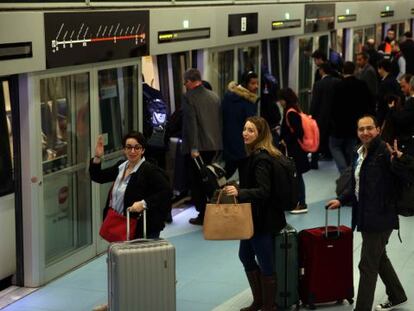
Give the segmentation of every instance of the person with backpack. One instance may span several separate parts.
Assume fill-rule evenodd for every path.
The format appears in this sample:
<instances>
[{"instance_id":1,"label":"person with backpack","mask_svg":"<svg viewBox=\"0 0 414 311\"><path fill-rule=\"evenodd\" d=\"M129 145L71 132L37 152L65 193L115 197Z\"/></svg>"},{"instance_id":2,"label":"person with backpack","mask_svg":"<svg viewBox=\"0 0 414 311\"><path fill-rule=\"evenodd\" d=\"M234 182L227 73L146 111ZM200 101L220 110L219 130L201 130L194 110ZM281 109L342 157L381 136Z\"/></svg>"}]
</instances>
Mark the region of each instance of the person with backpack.
<instances>
[{"instance_id":1,"label":"person with backpack","mask_svg":"<svg viewBox=\"0 0 414 311\"><path fill-rule=\"evenodd\" d=\"M347 184L347 189L336 199L327 202L327 209L337 209L345 202L352 202L352 228L362 233L362 240L361 256L359 264L360 277L355 311L371 311L374 300L375 291L378 275L384 283L389 300L374 307L376 311L392 310L407 301L407 297L403 287L387 255L386 246L393 230L399 229L399 222L396 206L399 194L398 176L394 169L395 164L404 159L403 153L398 150L396 141L393 149L381 139L379 123L373 115L367 115L360 118L357 122L357 134L361 144L355 152L352 167L351 183Z\"/></svg>"},{"instance_id":2,"label":"person with backpack","mask_svg":"<svg viewBox=\"0 0 414 311\"><path fill-rule=\"evenodd\" d=\"M251 305L240 310L244 311L271 311L276 310L275 298L276 290L276 279L274 273L274 235L284 228L286 224L284 212L278 199L274 194L278 192L282 180L274 180L284 173L281 166L276 166L274 162L283 155L273 144L273 139L267 121L261 117L254 116L247 118L243 131L243 138L248 156L243 162L239 169L240 186L228 185L224 189L227 195L236 196L239 202L250 202L252 206L252 211L254 230L254 234L252 238L240 241L239 256L245 270L253 296L253 301Z\"/></svg>"},{"instance_id":3,"label":"person with backpack","mask_svg":"<svg viewBox=\"0 0 414 311\"><path fill-rule=\"evenodd\" d=\"M304 136L304 131L300 114L301 110L298 104L298 98L294 91L290 88L286 88L279 91L278 96L278 100L280 104L284 109L283 118L281 129L281 138L286 149L287 155L293 159L296 165L298 186L298 202L297 207L290 211L293 214L305 213L308 211L306 201L306 194L305 185L303 177L303 174L310 170L310 166L306 152L301 147L300 142Z\"/></svg>"}]
</instances>

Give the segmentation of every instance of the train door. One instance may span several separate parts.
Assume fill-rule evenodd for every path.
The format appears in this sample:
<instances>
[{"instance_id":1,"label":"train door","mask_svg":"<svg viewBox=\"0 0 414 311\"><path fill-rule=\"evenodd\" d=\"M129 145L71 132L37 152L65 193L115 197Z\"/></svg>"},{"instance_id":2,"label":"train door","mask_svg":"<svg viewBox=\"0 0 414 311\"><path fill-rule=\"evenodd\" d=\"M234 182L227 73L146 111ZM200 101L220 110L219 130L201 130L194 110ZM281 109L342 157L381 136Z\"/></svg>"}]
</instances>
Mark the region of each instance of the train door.
<instances>
[{"instance_id":1,"label":"train door","mask_svg":"<svg viewBox=\"0 0 414 311\"><path fill-rule=\"evenodd\" d=\"M316 67L311 56L313 52L318 49L329 55L329 48L330 44L329 39L329 34L321 34L316 36L310 36L297 38L298 41L297 46L299 55L298 56L298 67L292 66L294 68L299 68L299 74L298 79L296 83L297 87L299 100L301 107L305 112L309 112L311 96L312 86L314 82L314 73L317 68Z\"/></svg>"},{"instance_id":2,"label":"train door","mask_svg":"<svg viewBox=\"0 0 414 311\"><path fill-rule=\"evenodd\" d=\"M242 76L244 72L253 71L257 73L260 77L260 61L259 57L260 53L260 43L253 43L249 44L239 45L234 46L224 47L216 49L212 49L208 51L208 64L207 66L208 70L205 75L212 86L214 92L218 94L220 98L223 98L224 94L227 90L228 83L232 81L240 82Z\"/></svg>"},{"instance_id":3,"label":"train door","mask_svg":"<svg viewBox=\"0 0 414 311\"><path fill-rule=\"evenodd\" d=\"M113 164L122 158L122 135L133 129L138 129L139 94L138 71L137 62L103 66L86 66L71 70L53 70L42 73L22 75L20 79L24 87L21 93L21 112L22 124L28 125L21 132L22 141L26 141L28 146L22 154L23 189L25 272L25 286L39 286L83 263L106 249L107 245L97 234L102 220L102 209L106 202L109 184L101 185L91 184L88 172L89 159L93 156L96 139L99 132L104 136L105 146L104 167Z\"/></svg>"},{"instance_id":4,"label":"train door","mask_svg":"<svg viewBox=\"0 0 414 311\"><path fill-rule=\"evenodd\" d=\"M16 273L16 228L15 190L15 177L13 137L14 110L18 103L12 103L11 88L11 79L7 77L0 78L0 169L0 226L2 229L2 234L0 240L0 278L1 284L10 285L11 276Z\"/></svg>"},{"instance_id":5,"label":"train door","mask_svg":"<svg viewBox=\"0 0 414 311\"><path fill-rule=\"evenodd\" d=\"M289 44L290 37L284 37L266 41L267 54L263 50L263 55L267 55L267 61L266 61L269 72L277 79L280 88L284 88L288 87L289 75L289 65L290 57L289 53L290 49Z\"/></svg>"},{"instance_id":6,"label":"train door","mask_svg":"<svg viewBox=\"0 0 414 311\"><path fill-rule=\"evenodd\" d=\"M352 45L353 57L352 59L355 63L356 59L356 55L361 52L362 52L364 46L368 40L369 39L376 39L376 25L368 25L370 26L366 26L353 29L353 35Z\"/></svg>"}]
</instances>

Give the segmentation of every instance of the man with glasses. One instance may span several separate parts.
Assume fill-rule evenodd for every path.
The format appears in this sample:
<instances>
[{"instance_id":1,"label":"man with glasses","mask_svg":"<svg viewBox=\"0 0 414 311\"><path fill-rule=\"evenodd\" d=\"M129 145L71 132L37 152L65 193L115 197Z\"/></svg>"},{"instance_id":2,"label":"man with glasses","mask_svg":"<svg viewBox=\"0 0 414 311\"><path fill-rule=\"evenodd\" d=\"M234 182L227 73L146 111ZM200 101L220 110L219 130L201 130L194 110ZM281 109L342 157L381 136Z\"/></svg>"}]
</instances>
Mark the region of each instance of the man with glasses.
<instances>
[{"instance_id":1,"label":"man with glasses","mask_svg":"<svg viewBox=\"0 0 414 311\"><path fill-rule=\"evenodd\" d=\"M189 220L190 224L199 225L203 224L205 208L207 201L207 196L204 190L199 169L194 162L194 158L201 157L206 165L211 163L218 151L222 150L221 121L221 110L219 97L215 93L203 86L200 72L197 69L191 68L184 73L184 85L187 91L183 99L183 114L182 151L185 155L186 159L190 166L189 171L189 180L192 199L196 209L199 213L198 216Z\"/></svg>"},{"instance_id":2,"label":"man with glasses","mask_svg":"<svg viewBox=\"0 0 414 311\"><path fill-rule=\"evenodd\" d=\"M395 163L405 157L397 148L396 141L393 149L381 139L379 126L375 117L368 115L359 119L357 123L357 134L361 144L355 155L355 160L352 165L353 170L352 181L347 189L338 198L327 203L327 207L331 209L339 208L343 202L352 201L352 228L361 232L362 240L361 258L359 264L360 277L355 311L371 311L373 303L378 274L385 285L389 301L375 306L377 311L391 310L407 301L407 297L396 273L387 255L386 246L393 230L399 228L399 221L396 209L396 180L392 168Z\"/></svg>"}]
</instances>

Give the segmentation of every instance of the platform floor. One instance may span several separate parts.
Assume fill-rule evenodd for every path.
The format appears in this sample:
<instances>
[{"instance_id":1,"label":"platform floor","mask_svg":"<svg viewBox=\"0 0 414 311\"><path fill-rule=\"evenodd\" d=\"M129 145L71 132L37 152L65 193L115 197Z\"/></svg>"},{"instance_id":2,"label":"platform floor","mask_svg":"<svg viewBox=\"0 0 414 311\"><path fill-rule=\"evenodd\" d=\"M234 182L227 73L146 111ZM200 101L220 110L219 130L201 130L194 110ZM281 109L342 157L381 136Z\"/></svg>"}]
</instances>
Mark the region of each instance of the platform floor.
<instances>
[{"instance_id":1,"label":"platform floor","mask_svg":"<svg viewBox=\"0 0 414 311\"><path fill-rule=\"evenodd\" d=\"M197 214L191 206L173 217L175 221L163 231L162 236L171 241L176 247L177 283L177 311L235 311L249 304L251 296L242 266L238 259L238 241L205 241L202 236L201 227L190 225L187 220ZM88 311L95 305L106 302L107 296L106 254L94 260L37 290L4 308L5 311L61 311L65 310ZM334 195L335 179L338 174L332 162L322 162L319 170L305 174L309 212L301 215L287 215L287 221L299 230L322 225L324 221L324 203ZM394 310L407 311L414 311L414 242L414 217L400 219L403 244L399 242L395 231L388 246L388 253L410 300L401 308ZM357 291L359 273L357 267L360 255L361 237L357 232L354 236L354 275L355 291ZM330 311L353 310L353 306L345 303L341 305L327 304L318 307L319 310ZM375 305L386 300L384 285L379 279L375 296ZM350 225L351 209L344 207L341 214L341 224ZM331 214L332 221L337 220Z\"/></svg>"}]
</instances>

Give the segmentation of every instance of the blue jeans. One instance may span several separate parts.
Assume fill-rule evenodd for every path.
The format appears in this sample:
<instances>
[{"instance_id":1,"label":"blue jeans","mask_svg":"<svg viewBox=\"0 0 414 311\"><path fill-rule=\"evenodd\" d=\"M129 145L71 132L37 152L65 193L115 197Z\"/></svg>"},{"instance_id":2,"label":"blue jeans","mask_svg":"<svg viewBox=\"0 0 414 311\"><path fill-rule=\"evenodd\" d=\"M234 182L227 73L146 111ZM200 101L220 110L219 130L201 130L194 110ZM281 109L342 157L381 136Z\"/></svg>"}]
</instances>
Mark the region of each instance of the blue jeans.
<instances>
[{"instance_id":1,"label":"blue jeans","mask_svg":"<svg viewBox=\"0 0 414 311\"><path fill-rule=\"evenodd\" d=\"M250 272L256 270L259 268L264 276L272 276L274 273L274 239L272 234L258 234L247 240L241 240L239 248L239 258L243 265L246 272Z\"/></svg>"},{"instance_id":2,"label":"blue jeans","mask_svg":"<svg viewBox=\"0 0 414 311\"><path fill-rule=\"evenodd\" d=\"M304 184L303 174L298 173L297 175L298 187L298 201L299 205L305 205L306 203L305 182Z\"/></svg>"},{"instance_id":3,"label":"blue jeans","mask_svg":"<svg viewBox=\"0 0 414 311\"><path fill-rule=\"evenodd\" d=\"M331 136L329 138L329 145L332 156L341 175L345 169L351 164L352 154L357 142L356 138L339 138Z\"/></svg>"}]
</instances>

